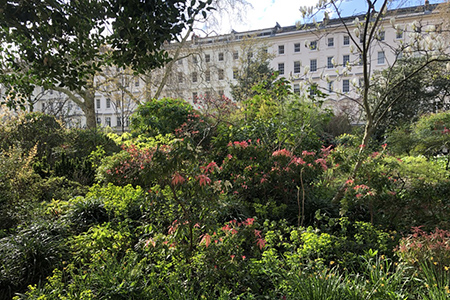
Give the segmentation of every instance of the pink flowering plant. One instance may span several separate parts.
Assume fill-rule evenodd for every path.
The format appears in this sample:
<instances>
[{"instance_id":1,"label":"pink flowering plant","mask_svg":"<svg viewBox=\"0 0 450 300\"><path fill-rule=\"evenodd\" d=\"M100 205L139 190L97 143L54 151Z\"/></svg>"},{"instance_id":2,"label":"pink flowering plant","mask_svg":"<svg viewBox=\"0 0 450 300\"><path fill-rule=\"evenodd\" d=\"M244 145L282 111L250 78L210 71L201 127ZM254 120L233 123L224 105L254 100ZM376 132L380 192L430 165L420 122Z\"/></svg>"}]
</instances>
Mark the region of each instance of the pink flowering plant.
<instances>
[{"instance_id":1,"label":"pink flowering plant","mask_svg":"<svg viewBox=\"0 0 450 300\"><path fill-rule=\"evenodd\" d=\"M264 218L270 214L272 217L287 218L297 221L300 202L308 201L313 193L315 183L329 167L327 159L331 149L326 147L319 151L300 151L297 155L285 148L279 149L274 151L259 140L246 140L242 141L233 141L228 144L228 151L222 163L222 176L228 177L233 187L231 191L234 196L240 198L250 210Z\"/></svg>"}]
</instances>

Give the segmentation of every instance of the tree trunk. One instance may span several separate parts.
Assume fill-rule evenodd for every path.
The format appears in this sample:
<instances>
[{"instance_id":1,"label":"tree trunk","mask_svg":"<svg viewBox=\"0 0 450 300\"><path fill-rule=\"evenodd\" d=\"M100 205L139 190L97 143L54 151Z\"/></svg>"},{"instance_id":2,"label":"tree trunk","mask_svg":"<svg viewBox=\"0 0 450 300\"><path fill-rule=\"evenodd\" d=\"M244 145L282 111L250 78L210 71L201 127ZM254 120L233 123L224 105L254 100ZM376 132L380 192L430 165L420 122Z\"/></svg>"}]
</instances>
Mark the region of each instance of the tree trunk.
<instances>
[{"instance_id":1,"label":"tree trunk","mask_svg":"<svg viewBox=\"0 0 450 300\"><path fill-rule=\"evenodd\" d=\"M83 101L84 99L84 104L81 108L85 115L86 121L86 125L88 129L95 129L97 124L95 108L95 93L89 90L85 92Z\"/></svg>"}]
</instances>

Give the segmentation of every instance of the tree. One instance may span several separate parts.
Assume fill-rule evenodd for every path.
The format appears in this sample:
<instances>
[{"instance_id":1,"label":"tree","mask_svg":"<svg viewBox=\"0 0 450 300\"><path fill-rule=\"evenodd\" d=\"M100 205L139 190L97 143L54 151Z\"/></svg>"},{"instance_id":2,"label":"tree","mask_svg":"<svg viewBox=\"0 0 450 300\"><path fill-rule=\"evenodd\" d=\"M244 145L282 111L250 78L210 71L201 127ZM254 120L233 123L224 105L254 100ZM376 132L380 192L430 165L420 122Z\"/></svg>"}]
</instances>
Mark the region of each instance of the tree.
<instances>
[{"instance_id":1,"label":"tree","mask_svg":"<svg viewBox=\"0 0 450 300\"><path fill-rule=\"evenodd\" d=\"M2 2L0 13L0 23L1 61L0 82L7 87L12 96L6 99L6 103L11 107L25 104L35 85L75 92L81 99L74 95L67 94L85 113L88 127L95 127L96 122L95 117L93 84L95 75L106 65L113 64L119 67L131 66L136 72L144 72L161 66L171 60L162 46L167 41L176 40L183 31L191 27L194 19L198 15L206 16L206 12L210 10L212 0L195 0L191 1L175 0L164 1L160 0L121 0L117 1L95 0L64 1L60 0L29 1L13 0ZM105 52L104 45L110 45L110 49Z\"/></svg>"},{"instance_id":2,"label":"tree","mask_svg":"<svg viewBox=\"0 0 450 300\"><path fill-rule=\"evenodd\" d=\"M354 178L361 167L365 158L364 151L376 129L385 118L390 109L401 100L401 95L394 93L398 88L417 74L426 70L435 62L449 62L449 57L445 51L447 47L443 38L440 34L436 24L422 24L420 20L415 19L413 23L405 27L397 26L395 18L395 11L388 11L389 0L367 0L366 11L360 17L348 18L344 18L338 2L334 0L319 1L315 8L300 8L304 16L315 17L318 11L332 11L336 14L339 21L343 25L352 45L360 56L360 63L363 75L358 94L354 101L363 110L365 117L364 132L358 157L349 178ZM372 69L374 50L383 48L382 55L384 60L385 51L389 51L394 55L394 59L388 62L390 70L404 58L418 56L422 57L422 62L411 67L407 75L395 81L396 75L391 71L382 86L380 92L373 97L374 81ZM384 26L392 26L403 34L408 34L409 40L401 43L397 49L387 48L384 42ZM345 184L338 191L334 198L335 202L341 200L345 191ZM424 9L431 9L428 4ZM324 22L328 22L328 18L324 18ZM319 23L314 22L318 28Z\"/></svg>"},{"instance_id":3,"label":"tree","mask_svg":"<svg viewBox=\"0 0 450 300\"><path fill-rule=\"evenodd\" d=\"M234 69L233 76L237 80L237 84L231 85L232 94L234 101L243 101L255 96L258 92L253 88L256 86L264 82L268 85L270 80L275 71L269 65L271 56L267 51L267 45L256 45L257 41L255 41L250 38L245 41L241 44L241 50L242 54L239 60L240 64L239 68Z\"/></svg>"},{"instance_id":4,"label":"tree","mask_svg":"<svg viewBox=\"0 0 450 300\"><path fill-rule=\"evenodd\" d=\"M416 121L423 114L449 110L450 104L447 100L450 94L450 71L446 71L446 67L445 63L439 62L430 63L428 67L422 71L410 76L410 72L414 72L417 65L423 64L423 58L414 58L404 59L397 65L392 68L384 70L373 77L374 86L371 92L371 97L375 98L384 91L382 91L385 82L389 79L392 83L399 82L398 88L386 96L387 100L381 105L390 105L383 119L379 122L378 126L375 130L375 136L381 139L385 135L387 131L398 126L408 125ZM402 79L406 77L410 78L406 82Z\"/></svg>"},{"instance_id":5,"label":"tree","mask_svg":"<svg viewBox=\"0 0 450 300\"><path fill-rule=\"evenodd\" d=\"M244 21L246 11L251 5L247 0L213 0L211 5L215 9L205 18L194 18L192 29L185 32L180 42L165 45L171 59L172 60L163 67L146 74L143 78L147 85L147 92L148 98L157 98L166 97L185 98L184 93L187 87L198 86L203 89L207 89L209 94L212 92L218 93L223 87L215 90L213 86L206 78L206 73L212 70L205 70L202 61L208 51L210 56L216 55L220 52L224 52L222 48L216 49L212 49L207 45L198 42L198 37L215 39L218 31L226 26L225 23L231 24ZM192 72L197 73L199 79L204 79L198 81L199 84L190 82ZM186 64L182 61L188 61Z\"/></svg>"}]
</instances>

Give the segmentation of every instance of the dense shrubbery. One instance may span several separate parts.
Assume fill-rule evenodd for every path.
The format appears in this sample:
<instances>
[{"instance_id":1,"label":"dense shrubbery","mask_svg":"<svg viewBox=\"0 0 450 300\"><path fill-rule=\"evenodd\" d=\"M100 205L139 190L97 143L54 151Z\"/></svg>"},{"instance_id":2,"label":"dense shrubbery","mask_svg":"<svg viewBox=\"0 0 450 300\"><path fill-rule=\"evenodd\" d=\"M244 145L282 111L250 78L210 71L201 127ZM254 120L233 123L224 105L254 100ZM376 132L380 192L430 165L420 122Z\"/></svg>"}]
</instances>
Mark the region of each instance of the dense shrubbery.
<instances>
[{"instance_id":1,"label":"dense shrubbery","mask_svg":"<svg viewBox=\"0 0 450 300\"><path fill-rule=\"evenodd\" d=\"M36 120L25 127L34 135L32 143L20 138L6 142L8 134L19 130L12 121L1 128L0 201L1 230L0 235L0 299L72 299L305 299L446 299L450 291L449 196L450 185L446 158L432 156L446 144L446 115L425 117L411 126L413 135L428 135L433 141L422 141L428 150L433 145L436 151L424 152L419 140L409 151L396 152L404 142L400 139L391 139L391 144L359 148L356 135L330 136L327 130L332 115L316 110L312 104L272 101L267 96L254 98L251 115L243 113L225 99L222 107L215 102L203 103L202 114L180 100L156 100L137 111L133 134L116 135L90 131L57 129L58 139L46 141L44 134L48 124L57 124L48 117L34 114L22 120ZM365 158L355 177L349 175L362 152ZM346 188L340 202L331 201L342 184ZM268 104L274 110L270 114L265 108ZM410 234L411 226L421 227ZM412 156L417 151L428 156ZM429 126L437 128L427 134Z\"/></svg>"}]
</instances>

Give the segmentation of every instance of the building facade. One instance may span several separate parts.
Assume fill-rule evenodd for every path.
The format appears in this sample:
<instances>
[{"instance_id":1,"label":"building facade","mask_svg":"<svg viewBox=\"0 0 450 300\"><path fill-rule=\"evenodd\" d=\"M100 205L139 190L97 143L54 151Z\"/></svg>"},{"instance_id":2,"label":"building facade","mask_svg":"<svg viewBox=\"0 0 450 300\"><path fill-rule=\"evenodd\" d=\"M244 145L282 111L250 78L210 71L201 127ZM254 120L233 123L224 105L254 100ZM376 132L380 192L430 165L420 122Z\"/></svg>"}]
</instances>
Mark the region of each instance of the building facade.
<instances>
[{"instance_id":1,"label":"building facade","mask_svg":"<svg viewBox=\"0 0 450 300\"><path fill-rule=\"evenodd\" d=\"M168 52L174 56L174 61L165 67L139 77L118 72L115 83L101 75L97 81L109 81L100 89L96 90L96 111L98 124L124 130L128 127L129 117L138 104L154 97L160 98L165 97L181 98L193 102L200 96L208 98L225 96L231 98L231 86L237 83L236 79L245 69L245 60L258 55L255 59L268 59L270 67L291 82L293 93L300 94L315 93L309 87L313 85L326 94L325 104L339 112L343 111L358 118L358 105L363 73L362 58L360 49L363 44L360 21L364 16L341 19L325 19L318 23L283 27L278 24L271 28L237 33L233 31L229 34L211 37L198 37L194 35L190 40L183 43L174 43L166 45ZM427 47L427 39L435 39L433 47L446 47L439 35L439 16L435 5L425 5L388 11L381 24L374 31L374 38L366 57L371 75L378 71L391 67L401 58L414 52L411 48L412 44L423 43L423 47ZM63 95L58 94L61 99L57 99L51 90L37 97L37 109L44 111L54 106L65 112L70 120L68 124L83 126L83 120L75 104Z\"/></svg>"}]
</instances>

